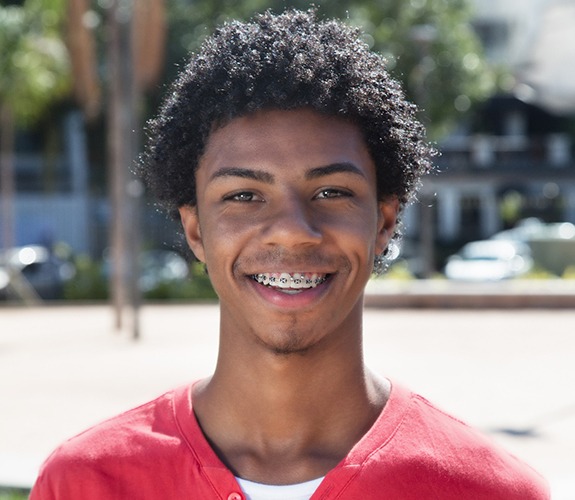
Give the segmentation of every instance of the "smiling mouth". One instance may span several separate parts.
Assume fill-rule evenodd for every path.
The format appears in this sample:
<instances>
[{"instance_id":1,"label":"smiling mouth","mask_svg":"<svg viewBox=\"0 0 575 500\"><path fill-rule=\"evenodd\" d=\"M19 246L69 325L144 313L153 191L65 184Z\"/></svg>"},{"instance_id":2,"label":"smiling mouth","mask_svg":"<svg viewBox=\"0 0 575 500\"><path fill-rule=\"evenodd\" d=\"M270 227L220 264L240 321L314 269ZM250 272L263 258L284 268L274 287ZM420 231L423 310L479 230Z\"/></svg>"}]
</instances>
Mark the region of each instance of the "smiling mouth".
<instances>
[{"instance_id":1,"label":"smiling mouth","mask_svg":"<svg viewBox=\"0 0 575 500\"><path fill-rule=\"evenodd\" d=\"M250 276L253 280L260 284L277 290L284 293L291 294L301 293L303 291L315 288L325 282L331 275L320 273L261 273Z\"/></svg>"}]
</instances>

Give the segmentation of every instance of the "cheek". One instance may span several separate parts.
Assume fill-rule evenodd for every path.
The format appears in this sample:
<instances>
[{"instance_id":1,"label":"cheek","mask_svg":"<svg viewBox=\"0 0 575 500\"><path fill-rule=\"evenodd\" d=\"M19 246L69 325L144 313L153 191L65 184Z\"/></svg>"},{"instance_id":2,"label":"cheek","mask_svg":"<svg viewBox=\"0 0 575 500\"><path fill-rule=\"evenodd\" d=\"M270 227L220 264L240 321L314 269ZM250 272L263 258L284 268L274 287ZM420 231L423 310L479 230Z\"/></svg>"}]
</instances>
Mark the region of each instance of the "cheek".
<instances>
[{"instance_id":1,"label":"cheek","mask_svg":"<svg viewBox=\"0 0 575 500\"><path fill-rule=\"evenodd\" d=\"M377 219L372 212L364 211L361 217L352 217L348 218L344 217L334 218L329 225L329 239L331 239L345 252L350 256L355 255L358 261L371 263L374 259L377 249L377 238L378 228Z\"/></svg>"},{"instance_id":2,"label":"cheek","mask_svg":"<svg viewBox=\"0 0 575 500\"><path fill-rule=\"evenodd\" d=\"M206 263L212 267L216 266L221 269L227 266L229 262L234 260L241 251L253 237L248 234L249 225L244 221L233 221L221 219L212 221L203 227L202 238L206 256Z\"/></svg>"},{"instance_id":3,"label":"cheek","mask_svg":"<svg viewBox=\"0 0 575 500\"><path fill-rule=\"evenodd\" d=\"M358 209L353 210L348 213L337 213L330 217L330 225L336 228L342 232L346 232L360 239L364 242L370 242L374 240L377 234L378 226L377 209L370 206L365 206Z\"/></svg>"}]
</instances>

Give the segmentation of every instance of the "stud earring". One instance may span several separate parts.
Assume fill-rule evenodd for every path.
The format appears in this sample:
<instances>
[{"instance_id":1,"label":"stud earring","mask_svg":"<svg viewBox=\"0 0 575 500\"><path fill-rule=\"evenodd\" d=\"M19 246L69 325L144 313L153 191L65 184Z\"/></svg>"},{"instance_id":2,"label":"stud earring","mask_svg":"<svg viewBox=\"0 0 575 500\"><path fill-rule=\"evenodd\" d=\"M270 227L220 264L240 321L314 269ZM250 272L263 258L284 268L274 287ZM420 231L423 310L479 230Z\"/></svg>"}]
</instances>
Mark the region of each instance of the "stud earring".
<instances>
[{"instance_id":1,"label":"stud earring","mask_svg":"<svg viewBox=\"0 0 575 500\"><path fill-rule=\"evenodd\" d=\"M400 250L398 244L393 241L390 241L387 247L383 251L383 252L375 256L374 262L373 273L375 275L380 275L384 273L387 269L393 260L394 260L399 256Z\"/></svg>"}]
</instances>

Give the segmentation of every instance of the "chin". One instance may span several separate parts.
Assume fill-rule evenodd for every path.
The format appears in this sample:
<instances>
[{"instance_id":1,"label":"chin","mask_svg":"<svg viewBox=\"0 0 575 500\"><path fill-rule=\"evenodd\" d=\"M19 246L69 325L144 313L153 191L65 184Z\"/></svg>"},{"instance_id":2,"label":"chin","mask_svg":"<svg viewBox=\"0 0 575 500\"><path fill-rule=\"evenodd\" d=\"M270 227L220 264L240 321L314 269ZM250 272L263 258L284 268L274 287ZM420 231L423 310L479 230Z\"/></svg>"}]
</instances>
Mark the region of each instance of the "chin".
<instances>
[{"instance_id":1,"label":"chin","mask_svg":"<svg viewBox=\"0 0 575 500\"><path fill-rule=\"evenodd\" d=\"M306 332L290 330L291 331L272 332L272 336L261 337L257 337L259 344L272 354L283 357L295 355L306 355L316 346L318 341L311 338L312 332Z\"/></svg>"},{"instance_id":2,"label":"chin","mask_svg":"<svg viewBox=\"0 0 575 500\"><path fill-rule=\"evenodd\" d=\"M296 355L301 356L305 356L311 350L312 346L303 346L305 347L297 346L267 346L271 353L279 357L288 357Z\"/></svg>"}]
</instances>

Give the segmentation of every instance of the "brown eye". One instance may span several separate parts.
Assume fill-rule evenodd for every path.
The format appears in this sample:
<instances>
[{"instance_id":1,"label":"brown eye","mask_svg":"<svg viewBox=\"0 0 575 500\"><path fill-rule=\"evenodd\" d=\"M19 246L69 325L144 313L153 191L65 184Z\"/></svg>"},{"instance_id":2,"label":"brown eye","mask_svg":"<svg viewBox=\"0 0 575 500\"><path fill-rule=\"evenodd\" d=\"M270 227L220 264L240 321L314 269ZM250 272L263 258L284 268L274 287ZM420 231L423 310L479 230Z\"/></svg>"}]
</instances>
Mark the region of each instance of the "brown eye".
<instances>
[{"instance_id":1,"label":"brown eye","mask_svg":"<svg viewBox=\"0 0 575 500\"><path fill-rule=\"evenodd\" d=\"M241 193L237 194L232 198L236 201L252 201L253 199L253 194L251 193Z\"/></svg>"},{"instance_id":2,"label":"brown eye","mask_svg":"<svg viewBox=\"0 0 575 500\"><path fill-rule=\"evenodd\" d=\"M351 193L347 191L339 189L327 188L320 191L316 196L316 198L321 199L325 199L345 197L350 197Z\"/></svg>"},{"instance_id":3,"label":"brown eye","mask_svg":"<svg viewBox=\"0 0 575 500\"><path fill-rule=\"evenodd\" d=\"M249 191L243 191L235 193L229 195L224 198L224 201L246 202L263 201L260 197L254 193Z\"/></svg>"}]
</instances>

